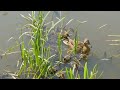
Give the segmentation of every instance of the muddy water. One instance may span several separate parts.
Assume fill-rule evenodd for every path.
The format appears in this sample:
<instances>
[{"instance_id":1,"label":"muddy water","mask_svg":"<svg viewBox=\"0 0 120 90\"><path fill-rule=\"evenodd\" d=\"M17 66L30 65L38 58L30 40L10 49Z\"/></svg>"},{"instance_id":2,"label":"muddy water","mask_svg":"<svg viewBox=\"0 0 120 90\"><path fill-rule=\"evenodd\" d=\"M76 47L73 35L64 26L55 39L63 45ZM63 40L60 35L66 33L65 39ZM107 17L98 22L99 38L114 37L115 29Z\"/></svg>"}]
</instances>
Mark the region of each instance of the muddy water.
<instances>
[{"instance_id":1,"label":"muddy water","mask_svg":"<svg viewBox=\"0 0 120 90\"><path fill-rule=\"evenodd\" d=\"M92 50L91 54L89 58L88 64L90 69L96 64L98 64L99 70L104 72L103 77L104 78L120 78L120 70L119 72L120 66L120 60L118 57L114 57L110 60L102 59L105 58L104 53L105 51L107 55L106 59L112 56L114 54L118 54L120 53L119 50L120 50L119 46L109 46L110 43L113 43L111 42L106 42L106 40L111 39L119 39L119 37L109 37L106 35L113 34L119 34L120 32L120 24L119 26L120 20L120 12L118 11L62 11L62 15L66 16L67 17L65 23L71 19L75 19L68 25L68 27L75 28L78 24L78 20L82 22L83 21L88 21L85 23L81 23L78 28L80 39L81 40L82 40L87 37L90 41L92 45ZM0 49L4 51L2 52L1 50L0 54L1 54L6 51L6 49L10 46L14 45L14 41L11 40L9 43L8 40L10 37L15 37L17 38L19 34L18 28L24 23L24 21L19 14L23 14L26 15L32 12L24 11L0 11L0 43ZM13 55L8 55L5 59L5 57L0 59L0 74L5 73L4 70L7 70L14 71L17 69L16 66L17 60L18 60L20 55L18 54L11 54ZM59 12L55 11L54 14L53 19L56 16L60 17ZM100 27L103 26L104 24L104 27Z\"/></svg>"}]
</instances>

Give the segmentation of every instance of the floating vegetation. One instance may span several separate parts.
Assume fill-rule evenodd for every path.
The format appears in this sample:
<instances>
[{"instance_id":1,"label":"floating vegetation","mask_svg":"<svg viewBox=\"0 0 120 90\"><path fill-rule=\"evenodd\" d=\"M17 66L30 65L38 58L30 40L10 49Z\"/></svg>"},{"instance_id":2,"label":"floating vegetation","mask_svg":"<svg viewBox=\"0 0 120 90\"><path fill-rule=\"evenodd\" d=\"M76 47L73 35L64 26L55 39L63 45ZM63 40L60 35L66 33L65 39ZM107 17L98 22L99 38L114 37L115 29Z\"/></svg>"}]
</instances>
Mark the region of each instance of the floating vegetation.
<instances>
[{"instance_id":1,"label":"floating vegetation","mask_svg":"<svg viewBox=\"0 0 120 90\"><path fill-rule=\"evenodd\" d=\"M120 37L120 35L109 35L107 36L114 37Z\"/></svg>"},{"instance_id":2,"label":"floating vegetation","mask_svg":"<svg viewBox=\"0 0 120 90\"><path fill-rule=\"evenodd\" d=\"M113 42L115 43L111 43L108 45L113 46L120 46L120 39L116 39L112 40L105 40L108 42ZM105 60L111 60L112 57L120 57L120 54L119 53L115 55L113 55L109 58L111 59L106 59L105 57ZM120 37L120 35L114 35L110 34L112 35L106 35L109 37ZM104 59L103 58L103 60L104 60Z\"/></svg>"},{"instance_id":3,"label":"floating vegetation","mask_svg":"<svg viewBox=\"0 0 120 90\"><path fill-rule=\"evenodd\" d=\"M120 44L110 44L108 45L115 46L119 46Z\"/></svg>"},{"instance_id":4,"label":"floating vegetation","mask_svg":"<svg viewBox=\"0 0 120 90\"><path fill-rule=\"evenodd\" d=\"M105 24L101 26L97 29L100 29L108 25L109 24Z\"/></svg>"},{"instance_id":5,"label":"floating vegetation","mask_svg":"<svg viewBox=\"0 0 120 90\"><path fill-rule=\"evenodd\" d=\"M78 22L82 24L88 22L86 21L81 21L77 20Z\"/></svg>"},{"instance_id":6,"label":"floating vegetation","mask_svg":"<svg viewBox=\"0 0 120 90\"><path fill-rule=\"evenodd\" d=\"M120 42L120 40L105 40L107 41L111 41Z\"/></svg>"},{"instance_id":7,"label":"floating vegetation","mask_svg":"<svg viewBox=\"0 0 120 90\"><path fill-rule=\"evenodd\" d=\"M119 45L120 40L118 39L114 39L116 40L107 40L105 41L114 42L118 42L116 43L112 44L114 43L108 45L115 46L119 46L120 44ZM120 35L108 35L108 37L120 37Z\"/></svg>"}]
</instances>

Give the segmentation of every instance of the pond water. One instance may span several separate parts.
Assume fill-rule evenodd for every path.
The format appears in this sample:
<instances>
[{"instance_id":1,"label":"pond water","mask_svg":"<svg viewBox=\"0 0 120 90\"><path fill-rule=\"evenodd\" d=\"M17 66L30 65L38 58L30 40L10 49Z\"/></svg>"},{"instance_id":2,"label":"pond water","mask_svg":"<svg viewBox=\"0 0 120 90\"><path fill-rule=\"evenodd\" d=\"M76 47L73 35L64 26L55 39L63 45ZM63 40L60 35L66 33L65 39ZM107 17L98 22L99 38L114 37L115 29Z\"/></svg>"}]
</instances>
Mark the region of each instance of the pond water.
<instances>
[{"instance_id":1,"label":"pond water","mask_svg":"<svg viewBox=\"0 0 120 90\"><path fill-rule=\"evenodd\" d=\"M92 47L91 56L89 57L88 66L90 69L96 64L98 64L99 70L104 72L102 78L120 78L120 58L118 57L114 57L111 59L105 59L103 58L108 58L112 56L113 55L118 54L120 53L119 49L120 50L119 46L112 46L108 45L116 42L108 42L105 40L119 39L119 37L108 37L108 35L114 34L119 35L120 33L120 24L119 26L120 20L120 12L118 11L62 11L62 13L61 15L66 16L66 21L64 22L68 22L70 19L74 19L67 27L75 28L78 24L78 20L82 22L83 21L88 21L85 23L81 23L78 28L79 32L80 39L82 40L87 37L90 41L92 45ZM19 33L19 27L23 25L25 21L23 20L25 19L21 18L20 14L27 15L32 12L30 11L0 11L0 32L1 30L0 37L0 54L2 54L6 51L8 47L14 45L14 43L12 40L8 42L9 38L12 37L18 37ZM6 72L4 70L16 71L17 68L16 67L17 61L20 57L19 53L17 54L12 54L0 59L0 73L1 75ZM53 18L55 18L55 16L60 17L60 13L59 11L55 11L54 14ZM104 56L105 52L106 52L107 57Z\"/></svg>"}]
</instances>

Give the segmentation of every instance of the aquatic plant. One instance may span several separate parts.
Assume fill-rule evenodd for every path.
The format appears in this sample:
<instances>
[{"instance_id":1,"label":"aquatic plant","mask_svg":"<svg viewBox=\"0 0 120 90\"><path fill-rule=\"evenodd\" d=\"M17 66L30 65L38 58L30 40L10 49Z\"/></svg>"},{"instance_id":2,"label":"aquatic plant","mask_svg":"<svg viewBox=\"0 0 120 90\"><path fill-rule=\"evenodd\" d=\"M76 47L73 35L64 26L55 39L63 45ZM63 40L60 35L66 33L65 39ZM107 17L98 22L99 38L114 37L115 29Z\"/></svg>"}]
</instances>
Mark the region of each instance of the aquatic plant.
<instances>
[{"instance_id":1,"label":"aquatic plant","mask_svg":"<svg viewBox=\"0 0 120 90\"><path fill-rule=\"evenodd\" d=\"M33 12L27 16L25 16L21 14L22 17L28 21L28 23L23 26L20 30L21 34L17 40L16 38L17 46L21 48L20 49L19 53L21 53L21 59L20 59L18 64L19 70L14 74L9 73L15 80L16 76L18 78L23 78L42 79L47 78L51 79L55 77L56 76L60 78L73 79L81 79L81 76L78 71L78 64L74 64L72 69L67 67L65 68L65 72L63 70L64 68L60 69L62 70L57 71L55 67L59 64L55 64L55 66L53 62L53 57L57 56L56 55L51 53L51 49L52 49L50 44L48 45L47 46L47 41L49 41L49 33L50 35L51 31L54 31L55 27L65 19L65 17L61 17L57 19L59 21L55 22L52 20L48 22L46 22L46 18L49 17L50 13L51 13L50 11L45 14L41 11L39 11L37 15L35 11L31 11ZM98 72L96 68L96 65L90 73L90 76L89 73L88 75L89 71L87 67L87 63L86 61L84 68L84 79L90 79L97 78L96 76ZM60 63L63 58L62 57L62 43L60 33L58 33L57 36L57 47L59 60L58 60ZM74 55L76 52L78 42L78 38L76 34L75 35L75 44ZM72 19L63 27L61 23L61 27L65 28L65 26L69 24L73 19ZM9 52L13 49L11 49L6 52ZM67 76L68 77L65 77L65 73ZM28 37L27 39L24 37ZM76 73L74 72L76 69ZM28 42L27 44L25 43ZM49 28L48 26L49 24ZM61 30L62 32L62 29ZM25 31L26 30L28 31ZM77 34L77 31L76 32Z\"/></svg>"},{"instance_id":2,"label":"aquatic plant","mask_svg":"<svg viewBox=\"0 0 120 90\"><path fill-rule=\"evenodd\" d=\"M50 12L46 12L48 13L44 16L43 12L38 12L38 13L37 17L35 13L33 10L32 14L28 14L30 15L28 16L21 15L22 17L26 19L29 23L25 25L24 26L21 30L21 36L18 38L21 39L20 46L22 60L21 64L20 69L18 72L18 76L21 76L23 74L28 77L37 78L47 78L49 75L49 71L48 73L50 66L51 68L52 62L50 60L51 58L55 56L56 55L51 55L50 49L52 48L50 46L46 47L46 43L48 40L48 36L50 32L54 29L56 25L64 19L64 17L56 22L52 21L48 22L51 23L52 23L52 26L49 28L48 29L45 25L47 22L45 22L46 18L49 16ZM24 35L29 35L30 37L29 42L27 47L29 46L30 48L26 48L25 42L24 39ZM30 31L26 32L23 32L24 28L28 27Z\"/></svg>"},{"instance_id":3,"label":"aquatic plant","mask_svg":"<svg viewBox=\"0 0 120 90\"><path fill-rule=\"evenodd\" d=\"M89 71L87 66L87 62L86 61L84 68L83 66L84 69L83 74L83 78L81 78L82 75L78 73L78 68L77 70L75 64L73 68L66 68L66 73L67 79L98 79L102 76L103 72L100 73L98 77L97 63L93 68L92 71ZM75 70L76 68L76 72L75 74Z\"/></svg>"}]
</instances>

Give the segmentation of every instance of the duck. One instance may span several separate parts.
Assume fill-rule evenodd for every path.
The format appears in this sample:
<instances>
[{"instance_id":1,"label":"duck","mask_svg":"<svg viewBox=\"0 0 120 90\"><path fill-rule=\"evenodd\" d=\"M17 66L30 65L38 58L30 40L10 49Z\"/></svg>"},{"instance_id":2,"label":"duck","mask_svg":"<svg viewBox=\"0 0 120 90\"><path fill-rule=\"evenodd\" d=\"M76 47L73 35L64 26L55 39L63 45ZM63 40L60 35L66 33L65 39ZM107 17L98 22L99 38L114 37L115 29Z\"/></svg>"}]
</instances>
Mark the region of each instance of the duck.
<instances>
[{"instance_id":1,"label":"duck","mask_svg":"<svg viewBox=\"0 0 120 90\"><path fill-rule=\"evenodd\" d=\"M89 55L90 52L91 51L90 46L91 46L92 49L92 47L89 40L87 38L84 39L83 46L82 46L82 51L81 51L82 54L86 54L86 55ZM90 46L89 46L90 45Z\"/></svg>"},{"instance_id":2,"label":"duck","mask_svg":"<svg viewBox=\"0 0 120 90\"><path fill-rule=\"evenodd\" d=\"M79 54L80 53L83 58L86 58L90 53L91 49L89 48L93 48L92 47L88 38L85 38L83 42L79 41L78 40L78 44L76 50L76 54ZM75 42L75 41L71 39L69 34L67 33L69 32L64 31L64 33L62 35L63 43L68 46L67 54L68 53L69 54L74 50Z\"/></svg>"},{"instance_id":3,"label":"duck","mask_svg":"<svg viewBox=\"0 0 120 90\"><path fill-rule=\"evenodd\" d=\"M71 55L65 55L63 58L63 63L68 63L71 59L72 58Z\"/></svg>"},{"instance_id":4,"label":"duck","mask_svg":"<svg viewBox=\"0 0 120 90\"><path fill-rule=\"evenodd\" d=\"M66 40L68 40L68 37L70 37L70 34L69 36L68 31L64 31L61 35L61 39Z\"/></svg>"},{"instance_id":5,"label":"duck","mask_svg":"<svg viewBox=\"0 0 120 90\"><path fill-rule=\"evenodd\" d=\"M73 43L75 43L74 40L71 39L70 36L67 31L64 31L61 35L61 39L62 39L64 44L68 46L68 52L66 53L68 53L72 52L73 49L75 44ZM77 53L79 53L81 49L81 47L83 44L79 41L78 40Z\"/></svg>"},{"instance_id":6,"label":"duck","mask_svg":"<svg viewBox=\"0 0 120 90\"><path fill-rule=\"evenodd\" d=\"M90 53L92 47L89 40L86 38L84 40L82 49L80 57L82 59L87 59L87 58Z\"/></svg>"},{"instance_id":7,"label":"duck","mask_svg":"<svg viewBox=\"0 0 120 90\"><path fill-rule=\"evenodd\" d=\"M74 50L75 44L74 40L73 40L69 37L63 39L63 43L68 46L67 54L68 53L69 54ZM84 44L83 42L78 41L78 44L76 48L76 54L82 53L81 52L82 48Z\"/></svg>"}]
</instances>

